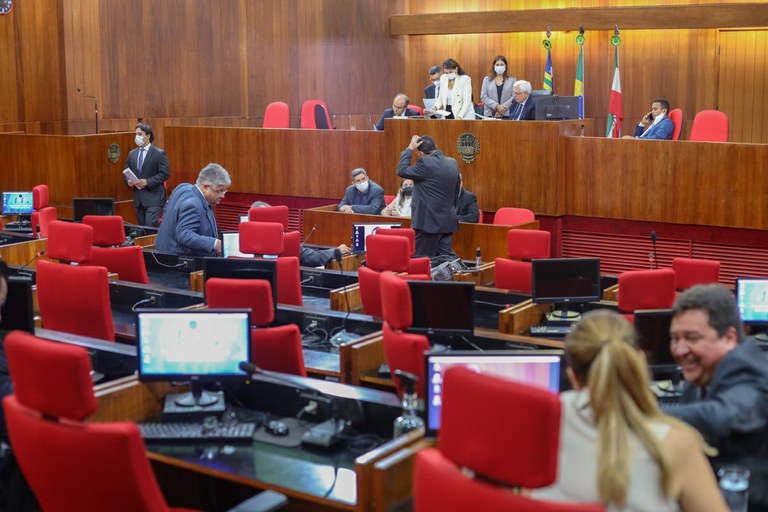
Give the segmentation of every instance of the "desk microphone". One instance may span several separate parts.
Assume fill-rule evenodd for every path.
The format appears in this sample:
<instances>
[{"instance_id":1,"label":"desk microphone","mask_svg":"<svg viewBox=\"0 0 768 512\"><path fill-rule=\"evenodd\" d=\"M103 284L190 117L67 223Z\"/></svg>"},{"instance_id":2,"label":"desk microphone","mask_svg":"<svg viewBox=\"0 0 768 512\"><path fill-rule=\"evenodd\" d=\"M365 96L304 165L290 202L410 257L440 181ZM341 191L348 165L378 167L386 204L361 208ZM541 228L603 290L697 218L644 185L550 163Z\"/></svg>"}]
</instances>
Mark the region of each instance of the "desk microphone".
<instances>
[{"instance_id":1,"label":"desk microphone","mask_svg":"<svg viewBox=\"0 0 768 512\"><path fill-rule=\"evenodd\" d=\"M654 269L654 264L656 269L658 269L657 254L656 245L657 235L656 231L650 231L650 238L652 242L652 252L649 256L649 260L651 265L651 269Z\"/></svg>"},{"instance_id":2,"label":"desk microphone","mask_svg":"<svg viewBox=\"0 0 768 512\"><path fill-rule=\"evenodd\" d=\"M311 229L310 231L303 241L302 240L301 247L303 248L306 243L313 234L317 228L319 226L316 224L314 224Z\"/></svg>"},{"instance_id":3,"label":"desk microphone","mask_svg":"<svg viewBox=\"0 0 768 512\"><path fill-rule=\"evenodd\" d=\"M27 262L16 270L12 275L16 275L21 274L24 269L26 268L36 260L45 254L45 250L41 250L36 253L34 257ZM29 274L23 273L27 275Z\"/></svg>"},{"instance_id":4,"label":"desk microphone","mask_svg":"<svg viewBox=\"0 0 768 512\"><path fill-rule=\"evenodd\" d=\"M86 93L79 87L75 89L78 93L90 99L94 100L95 127L95 133L98 134L99 132L99 122L98 105L98 101L96 96L90 95Z\"/></svg>"}]
</instances>

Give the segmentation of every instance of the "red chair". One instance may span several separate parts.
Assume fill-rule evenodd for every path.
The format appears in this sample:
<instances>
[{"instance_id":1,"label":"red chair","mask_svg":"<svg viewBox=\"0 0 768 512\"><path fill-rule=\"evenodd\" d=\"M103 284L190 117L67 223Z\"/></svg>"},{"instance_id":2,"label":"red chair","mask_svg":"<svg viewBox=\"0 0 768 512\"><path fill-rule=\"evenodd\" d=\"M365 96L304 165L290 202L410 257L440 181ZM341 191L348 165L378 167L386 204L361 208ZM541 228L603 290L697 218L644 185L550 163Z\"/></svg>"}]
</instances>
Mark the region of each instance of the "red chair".
<instances>
[{"instance_id":1,"label":"red chair","mask_svg":"<svg viewBox=\"0 0 768 512\"><path fill-rule=\"evenodd\" d=\"M110 341L114 341L114 329L111 308L107 269L103 267L73 266L43 261L37 263L37 293L43 328ZM77 293L73 294L74 289Z\"/></svg>"},{"instance_id":2,"label":"red chair","mask_svg":"<svg viewBox=\"0 0 768 512\"><path fill-rule=\"evenodd\" d=\"M32 213L30 221L32 233L37 234L39 225L39 234L41 238L47 238L50 224L57 219L57 209L54 207L45 207Z\"/></svg>"},{"instance_id":3,"label":"red chair","mask_svg":"<svg viewBox=\"0 0 768 512\"><path fill-rule=\"evenodd\" d=\"M535 216L533 211L524 208L502 207L497 210L494 216L493 224L498 225L509 225L513 226L535 221Z\"/></svg>"},{"instance_id":4,"label":"red chair","mask_svg":"<svg viewBox=\"0 0 768 512\"><path fill-rule=\"evenodd\" d=\"M668 117L672 122L674 127L671 141L672 140L678 140L682 129L683 123L683 111L680 109L674 109L668 113Z\"/></svg>"},{"instance_id":5,"label":"red chair","mask_svg":"<svg viewBox=\"0 0 768 512\"><path fill-rule=\"evenodd\" d=\"M694 141L723 142L728 142L728 118L725 113L715 110L705 110L698 113L694 119L689 140Z\"/></svg>"},{"instance_id":6,"label":"red chair","mask_svg":"<svg viewBox=\"0 0 768 512\"><path fill-rule=\"evenodd\" d=\"M386 236L382 235L378 234L370 235L366 238L366 266L358 268L358 279L361 298L365 313L372 316L381 317L382 313L380 289L380 272L387 270L400 273L409 271L411 262L411 252L409 240L402 236Z\"/></svg>"},{"instance_id":7,"label":"red chair","mask_svg":"<svg viewBox=\"0 0 768 512\"><path fill-rule=\"evenodd\" d=\"M291 256L300 257L301 251L301 235L299 231L288 231L289 213L289 208L283 204L276 206L251 208L249 211L249 221L264 222L277 222L283 225L284 246L281 256Z\"/></svg>"},{"instance_id":8,"label":"red chair","mask_svg":"<svg viewBox=\"0 0 768 512\"><path fill-rule=\"evenodd\" d=\"M422 276L423 279L431 280L431 263L429 257L412 258L407 273L411 276ZM415 231L410 228L389 228L375 231L377 235L394 236L402 236L408 238L410 245L410 253L412 257L415 253L416 246L415 241ZM412 279L414 277L408 277Z\"/></svg>"},{"instance_id":9,"label":"red chair","mask_svg":"<svg viewBox=\"0 0 768 512\"><path fill-rule=\"evenodd\" d=\"M54 221L49 224L47 242L46 255L50 258L57 259L62 261L80 263L91 259L93 239L93 228L87 225L70 222Z\"/></svg>"},{"instance_id":10,"label":"red chair","mask_svg":"<svg viewBox=\"0 0 768 512\"><path fill-rule=\"evenodd\" d=\"M530 230L510 229L508 233L507 241L509 258L525 260L548 258L550 254L550 244L551 236L550 232L541 230ZM525 293L530 293L532 289L532 266L530 261L515 261L504 258L495 258L495 286L499 288L518 291Z\"/></svg>"},{"instance_id":11,"label":"red chair","mask_svg":"<svg viewBox=\"0 0 768 512\"><path fill-rule=\"evenodd\" d=\"M105 267L109 272L118 274L119 280L145 284L149 284L148 275L142 247L134 245L125 247L92 247L91 255L90 259L81 263L82 266L90 266Z\"/></svg>"},{"instance_id":12,"label":"red chair","mask_svg":"<svg viewBox=\"0 0 768 512\"><path fill-rule=\"evenodd\" d=\"M263 128L282 128L280 129L290 128L290 113L288 104L283 102L273 102L268 104L265 110L265 115L263 124Z\"/></svg>"},{"instance_id":13,"label":"red chair","mask_svg":"<svg viewBox=\"0 0 768 512\"><path fill-rule=\"evenodd\" d=\"M98 404L94 395L90 360L86 350L81 347L46 341L16 330L5 338L5 348L9 369L14 382L15 393L2 400L9 434L15 456L42 509L49 511L112 512L187 511L191 509L170 508L164 498L147 457L145 444L135 423L87 423L83 421L96 411Z\"/></svg>"},{"instance_id":14,"label":"red chair","mask_svg":"<svg viewBox=\"0 0 768 512\"><path fill-rule=\"evenodd\" d=\"M423 108L420 106L414 104L410 104L406 107L416 112L420 115L423 115L424 113Z\"/></svg>"},{"instance_id":15,"label":"red chair","mask_svg":"<svg viewBox=\"0 0 768 512\"><path fill-rule=\"evenodd\" d=\"M384 195L384 201L387 206L397 197L393 195Z\"/></svg>"},{"instance_id":16,"label":"red chair","mask_svg":"<svg viewBox=\"0 0 768 512\"><path fill-rule=\"evenodd\" d=\"M301 113L301 128L308 129L328 129L332 127L328 107L322 100L308 100L303 103ZM316 107L318 106L323 107L319 118L323 119L319 127L318 125L318 113Z\"/></svg>"},{"instance_id":17,"label":"red chair","mask_svg":"<svg viewBox=\"0 0 768 512\"><path fill-rule=\"evenodd\" d=\"M673 258L672 263L672 268L675 273L675 288L681 291L699 284L707 284L718 283L720 280L720 274L721 262L714 260L691 258Z\"/></svg>"},{"instance_id":18,"label":"red chair","mask_svg":"<svg viewBox=\"0 0 768 512\"><path fill-rule=\"evenodd\" d=\"M299 328L294 323L285 326L256 328L251 331L251 361L262 369L298 375L307 376L304 361ZM268 281L256 279L243 279L211 278L206 281L206 296L208 308L250 308L252 312L252 324L259 326L267 326L274 321L274 311L271 286Z\"/></svg>"},{"instance_id":19,"label":"red chair","mask_svg":"<svg viewBox=\"0 0 768 512\"><path fill-rule=\"evenodd\" d=\"M33 198L33 210L38 211L49 206L49 190L48 186L43 184L35 186L32 190Z\"/></svg>"},{"instance_id":20,"label":"red chair","mask_svg":"<svg viewBox=\"0 0 768 512\"><path fill-rule=\"evenodd\" d=\"M623 313L631 313L637 310L658 309L670 309L675 299L675 272L671 269L659 269L657 270L643 270L622 272L619 276L618 285L618 308Z\"/></svg>"},{"instance_id":21,"label":"red chair","mask_svg":"<svg viewBox=\"0 0 768 512\"><path fill-rule=\"evenodd\" d=\"M93 245L102 246L116 246L122 244L126 239L123 218L116 215L111 216L87 215L82 218L82 223L92 227L94 235L93 241Z\"/></svg>"}]
</instances>

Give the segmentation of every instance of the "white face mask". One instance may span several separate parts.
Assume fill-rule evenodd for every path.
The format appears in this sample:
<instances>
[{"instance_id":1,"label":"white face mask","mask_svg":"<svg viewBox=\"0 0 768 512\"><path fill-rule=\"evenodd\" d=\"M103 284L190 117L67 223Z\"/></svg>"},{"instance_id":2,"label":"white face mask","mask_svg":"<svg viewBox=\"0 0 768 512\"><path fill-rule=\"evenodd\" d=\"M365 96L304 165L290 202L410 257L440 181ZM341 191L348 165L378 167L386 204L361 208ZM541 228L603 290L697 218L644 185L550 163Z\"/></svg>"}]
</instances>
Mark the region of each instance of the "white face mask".
<instances>
[{"instance_id":1,"label":"white face mask","mask_svg":"<svg viewBox=\"0 0 768 512\"><path fill-rule=\"evenodd\" d=\"M450 73L446 74L447 78L450 80L456 79L457 75L454 71L453 73Z\"/></svg>"},{"instance_id":2,"label":"white face mask","mask_svg":"<svg viewBox=\"0 0 768 512\"><path fill-rule=\"evenodd\" d=\"M135 144L139 147L143 146L144 144L144 137L141 137L143 136L137 134L135 137Z\"/></svg>"},{"instance_id":3,"label":"white face mask","mask_svg":"<svg viewBox=\"0 0 768 512\"><path fill-rule=\"evenodd\" d=\"M499 66L495 66L494 69L497 74L503 74L506 69L506 66L501 65Z\"/></svg>"},{"instance_id":4,"label":"white face mask","mask_svg":"<svg viewBox=\"0 0 768 512\"><path fill-rule=\"evenodd\" d=\"M369 184L367 180L366 182L355 184L356 187L360 193L366 193L369 187Z\"/></svg>"}]
</instances>

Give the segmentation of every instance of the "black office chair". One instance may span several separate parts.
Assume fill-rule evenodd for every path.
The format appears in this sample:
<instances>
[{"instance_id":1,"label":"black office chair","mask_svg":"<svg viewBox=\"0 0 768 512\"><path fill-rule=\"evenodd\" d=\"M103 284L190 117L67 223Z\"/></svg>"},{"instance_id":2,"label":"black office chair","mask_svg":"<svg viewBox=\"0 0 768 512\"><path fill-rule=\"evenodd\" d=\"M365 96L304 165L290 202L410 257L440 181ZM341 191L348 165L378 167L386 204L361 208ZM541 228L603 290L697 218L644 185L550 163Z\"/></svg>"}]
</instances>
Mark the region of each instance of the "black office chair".
<instances>
[{"instance_id":1,"label":"black office chair","mask_svg":"<svg viewBox=\"0 0 768 512\"><path fill-rule=\"evenodd\" d=\"M554 91L550 90L546 90L542 89L540 90L532 90L530 94L530 95L534 97L545 96L552 96Z\"/></svg>"},{"instance_id":2,"label":"black office chair","mask_svg":"<svg viewBox=\"0 0 768 512\"><path fill-rule=\"evenodd\" d=\"M316 104L314 107L314 113L316 128L319 129L329 129L333 128L329 125L329 116L324 106L320 104Z\"/></svg>"}]
</instances>

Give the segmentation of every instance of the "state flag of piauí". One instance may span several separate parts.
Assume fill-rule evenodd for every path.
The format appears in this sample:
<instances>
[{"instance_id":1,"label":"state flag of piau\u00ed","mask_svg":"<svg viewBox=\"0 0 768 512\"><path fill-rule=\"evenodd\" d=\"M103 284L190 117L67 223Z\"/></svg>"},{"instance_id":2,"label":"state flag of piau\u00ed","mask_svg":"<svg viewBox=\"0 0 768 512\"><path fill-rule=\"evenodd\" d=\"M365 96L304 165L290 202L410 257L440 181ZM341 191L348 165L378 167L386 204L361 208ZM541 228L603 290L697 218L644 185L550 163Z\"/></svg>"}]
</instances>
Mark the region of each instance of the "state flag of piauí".
<instances>
[{"instance_id":1,"label":"state flag of piau\u00ed","mask_svg":"<svg viewBox=\"0 0 768 512\"><path fill-rule=\"evenodd\" d=\"M618 45L615 49L614 69L612 85L608 110L606 137L613 138L620 138L620 126L623 119L623 104L619 68L619 56Z\"/></svg>"},{"instance_id":2,"label":"state flag of piau\u00ed","mask_svg":"<svg viewBox=\"0 0 768 512\"><path fill-rule=\"evenodd\" d=\"M551 55L551 50L547 47L547 58L545 68L543 84L543 90L553 90L553 73Z\"/></svg>"},{"instance_id":3,"label":"state flag of piau\u00ed","mask_svg":"<svg viewBox=\"0 0 768 512\"><path fill-rule=\"evenodd\" d=\"M579 118L584 119L584 78L583 76L584 60L583 44L580 49L576 72L574 88L574 96L579 97Z\"/></svg>"}]
</instances>

